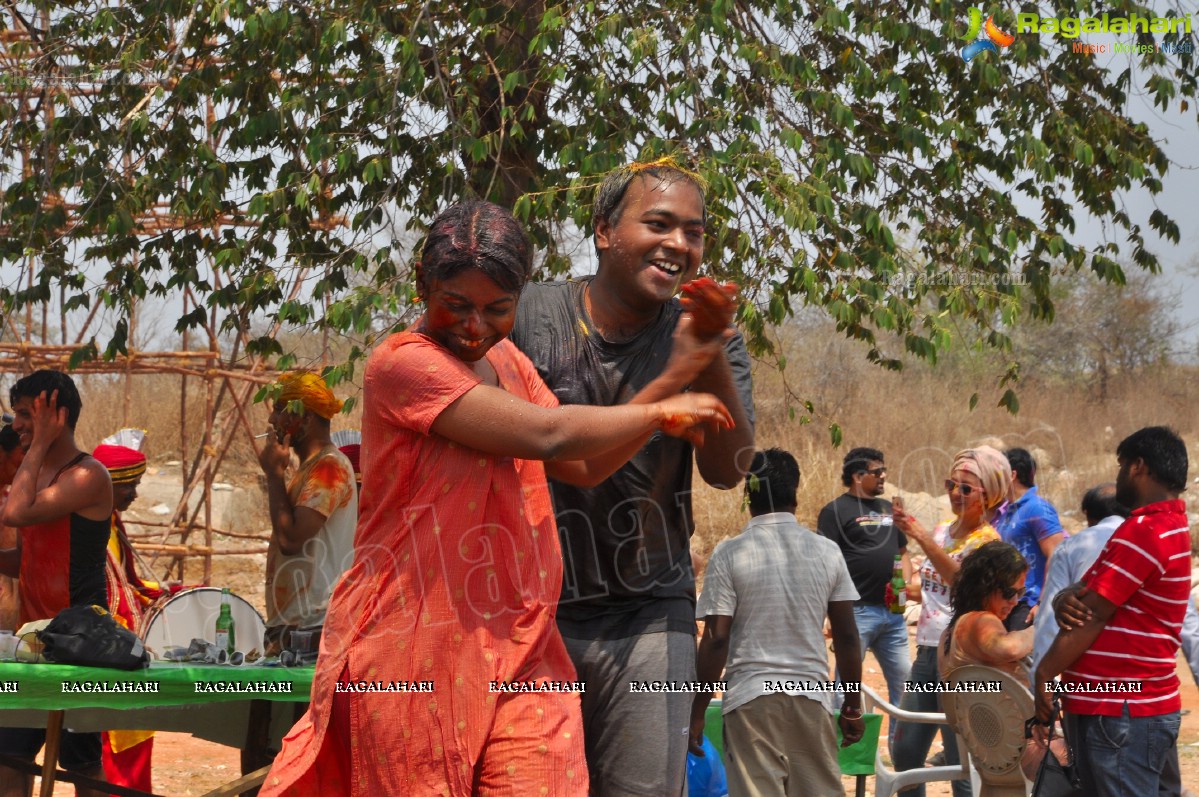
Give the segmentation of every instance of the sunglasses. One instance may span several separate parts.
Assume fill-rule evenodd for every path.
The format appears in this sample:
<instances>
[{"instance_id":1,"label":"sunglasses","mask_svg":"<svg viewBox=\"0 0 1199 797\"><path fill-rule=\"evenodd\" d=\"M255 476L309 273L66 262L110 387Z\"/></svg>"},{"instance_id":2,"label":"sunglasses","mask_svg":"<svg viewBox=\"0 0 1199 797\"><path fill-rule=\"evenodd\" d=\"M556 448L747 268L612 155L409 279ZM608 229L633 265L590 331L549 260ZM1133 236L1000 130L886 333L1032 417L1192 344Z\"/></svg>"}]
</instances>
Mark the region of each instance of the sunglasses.
<instances>
[{"instance_id":1,"label":"sunglasses","mask_svg":"<svg viewBox=\"0 0 1199 797\"><path fill-rule=\"evenodd\" d=\"M1019 598L1023 597L1026 591L1025 587L1004 587L999 590L1004 600L1010 600L1014 598Z\"/></svg>"},{"instance_id":2,"label":"sunglasses","mask_svg":"<svg viewBox=\"0 0 1199 797\"><path fill-rule=\"evenodd\" d=\"M964 497L968 497L976 491L982 493L984 489L967 484L955 481L951 479L946 479L944 485L946 492L951 494L955 489Z\"/></svg>"},{"instance_id":3,"label":"sunglasses","mask_svg":"<svg viewBox=\"0 0 1199 797\"><path fill-rule=\"evenodd\" d=\"M864 471L865 473L878 478L882 476L887 473L887 467L879 467L874 469L868 469Z\"/></svg>"}]
</instances>

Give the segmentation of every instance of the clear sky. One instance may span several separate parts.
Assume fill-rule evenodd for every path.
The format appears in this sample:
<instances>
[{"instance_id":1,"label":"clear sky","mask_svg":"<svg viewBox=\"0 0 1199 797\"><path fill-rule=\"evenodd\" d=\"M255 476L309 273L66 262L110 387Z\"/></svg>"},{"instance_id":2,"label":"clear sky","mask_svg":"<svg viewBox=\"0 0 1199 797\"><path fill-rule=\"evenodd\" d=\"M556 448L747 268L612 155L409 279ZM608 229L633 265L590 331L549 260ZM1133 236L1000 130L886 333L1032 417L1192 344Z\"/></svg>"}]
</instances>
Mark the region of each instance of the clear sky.
<instances>
[{"instance_id":1,"label":"clear sky","mask_svg":"<svg viewBox=\"0 0 1199 797\"><path fill-rule=\"evenodd\" d=\"M1166 111L1153 106L1151 99L1138 90L1130 91L1127 111L1131 117L1148 125L1171 161L1170 169L1163 181L1163 191L1155 196L1143 190L1127 192L1122 197L1132 219L1145 231L1147 244L1158 256L1163 268L1162 279L1168 282L1177 302L1176 311L1178 319L1188 327L1189 355L1194 358L1199 344L1199 189L1199 122L1195 100L1189 100L1189 109L1184 111L1181 99L1175 98ZM1146 219L1155 207L1161 209L1180 226L1180 242L1176 245L1158 237L1148 226ZM1112 53L1109 46L1108 54L1072 56L1080 58L1094 58L1108 64L1113 76L1131 64L1134 69L1143 56ZM1077 218L1080 241L1100 241L1104 234L1103 226L1089 214L1081 212ZM1085 34L1075 41L1097 44L1130 41L1130 35L1102 34ZM1069 48L1069 40L1041 33L1045 40L1053 38ZM1195 7L1194 25L1199 26L1199 4L1191 2ZM1133 80L1134 87L1144 83L1144 72ZM1192 36L1192 40L1199 48L1199 28ZM1130 247L1121 241L1122 258Z\"/></svg>"}]
</instances>

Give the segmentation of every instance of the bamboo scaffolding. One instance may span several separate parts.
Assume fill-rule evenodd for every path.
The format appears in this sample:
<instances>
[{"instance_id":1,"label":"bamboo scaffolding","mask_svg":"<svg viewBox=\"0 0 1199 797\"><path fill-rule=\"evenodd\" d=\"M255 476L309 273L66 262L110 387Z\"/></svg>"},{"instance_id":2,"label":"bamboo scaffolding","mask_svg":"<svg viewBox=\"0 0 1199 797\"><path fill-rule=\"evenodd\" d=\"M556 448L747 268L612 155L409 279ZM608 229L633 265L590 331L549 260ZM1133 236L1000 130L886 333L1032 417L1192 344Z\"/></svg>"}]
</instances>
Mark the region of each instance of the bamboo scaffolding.
<instances>
[{"instance_id":1,"label":"bamboo scaffolding","mask_svg":"<svg viewBox=\"0 0 1199 797\"><path fill-rule=\"evenodd\" d=\"M237 532L213 527L213 533L218 536L240 539L244 539L264 542L269 540L271 533L249 533ZM168 534L185 531L185 527L177 526L164 522L134 520L127 518L122 518L126 527L134 525L155 528L169 528ZM156 532L137 534L127 532L126 536L131 540L150 539L159 536Z\"/></svg>"},{"instance_id":2,"label":"bamboo scaffolding","mask_svg":"<svg viewBox=\"0 0 1199 797\"><path fill-rule=\"evenodd\" d=\"M130 311L128 352L106 360L99 357L71 363L98 323L102 302L92 302L80 327L70 324L61 294L54 332L59 343L51 343L51 303L27 304L20 316L4 315L0 325L12 339L0 344L0 374L24 374L42 368L92 375L110 375L123 379L126 426L133 411L133 381L146 375L170 375L179 377L179 445L183 490L168 522L125 519L128 526L146 529L131 536L135 550L169 559L166 570L183 581L186 563L200 557L205 585L211 582L213 557L266 553L262 544L247 549L217 548L215 538L267 543L270 534L235 532L214 527L212 507L213 487L218 471L236 440L248 440L256 455L259 449L250 401L259 386L276 380L278 374L261 357L244 355L249 340L246 319L240 317L231 351L222 351L216 307L207 314L201 331L183 330L181 351L147 350L133 347L138 312ZM12 22L0 34L0 68L28 79L28 88L13 89L10 81L0 97L12 104L15 116L26 122L54 123L55 98L66 97L67 102L96 93L99 82L94 72L76 77L70 51L57 51L56 58L45 55L38 24L28 24L13 3L3 4ZM139 236L156 236L166 232L207 229L218 235L223 227L254 228L260 224L235 210L201 222L172 213L169 203L157 203L137 216L134 229ZM79 231L81 207L69 189L47 193L41 204L66 213L65 229ZM197 440L195 426L188 430L189 391L202 382L204 407L203 428ZM325 214L309 222L313 229L328 230L348 225L344 217ZM32 290L41 263L31 255L25 259L21 283ZM214 134L215 114L211 98L205 99L209 143L215 150L220 143ZM287 300L300 296L309 270L297 269ZM180 76L147 76L145 87L172 87ZM182 291L184 315L203 305L186 285ZM31 175L32 153L26 149L16 154L24 177ZM227 275L214 263L208 263L218 288ZM43 31L49 27L48 11L42 8L35 18ZM188 62L181 66L183 72L207 64ZM277 320L266 333L273 336L280 330ZM197 531L203 532L202 544L190 540ZM8 226L0 223L0 235L8 234ZM329 362L327 349L321 356L322 365ZM326 309L330 297L319 297ZM190 505L197 489L201 498Z\"/></svg>"},{"instance_id":3,"label":"bamboo scaffolding","mask_svg":"<svg viewBox=\"0 0 1199 797\"><path fill-rule=\"evenodd\" d=\"M200 556L207 560L212 556L251 555L267 554L267 547L263 547L248 549L216 549L209 546L193 545L179 545L148 543L131 543L132 548L136 551L156 554L167 553L177 557Z\"/></svg>"}]
</instances>

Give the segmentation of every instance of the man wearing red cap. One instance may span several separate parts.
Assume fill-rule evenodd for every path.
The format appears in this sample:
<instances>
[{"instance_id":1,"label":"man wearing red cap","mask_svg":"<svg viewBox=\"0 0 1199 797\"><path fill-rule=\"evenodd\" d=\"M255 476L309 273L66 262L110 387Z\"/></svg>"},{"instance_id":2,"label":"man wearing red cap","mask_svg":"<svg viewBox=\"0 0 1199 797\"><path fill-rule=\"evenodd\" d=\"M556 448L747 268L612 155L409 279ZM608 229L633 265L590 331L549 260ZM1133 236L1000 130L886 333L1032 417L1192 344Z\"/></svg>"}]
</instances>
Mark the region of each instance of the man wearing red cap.
<instances>
[{"instance_id":1,"label":"man wearing red cap","mask_svg":"<svg viewBox=\"0 0 1199 797\"><path fill-rule=\"evenodd\" d=\"M144 435L140 430L122 430L118 435L108 439L94 450L92 456L109 470L113 493L113 509L107 555L106 572L109 613L123 625L137 633L145 610L155 600L168 592L157 583L145 580L137 571L137 558L126 535L121 515L137 497L137 489L147 466L146 456L136 449L125 445L115 444L115 438L138 446ZM153 731L122 730L104 732L103 737L103 765L108 782L152 792L151 767Z\"/></svg>"}]
</instances>

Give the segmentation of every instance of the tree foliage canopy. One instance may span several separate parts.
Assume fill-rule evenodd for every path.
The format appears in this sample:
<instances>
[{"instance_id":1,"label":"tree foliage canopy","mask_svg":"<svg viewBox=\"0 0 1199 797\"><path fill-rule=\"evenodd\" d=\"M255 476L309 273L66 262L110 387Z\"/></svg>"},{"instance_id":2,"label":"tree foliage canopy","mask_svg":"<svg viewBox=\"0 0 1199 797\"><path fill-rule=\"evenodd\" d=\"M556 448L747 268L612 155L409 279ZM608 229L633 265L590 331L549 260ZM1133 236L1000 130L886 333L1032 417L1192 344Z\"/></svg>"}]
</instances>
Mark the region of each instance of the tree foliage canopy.
<instances>
[{"instance_id":1,"label":"tree foliage canopy","mask_svg":"<svg viewBox=\"0 0 1199 797\"><path fill-rule=\"evenodd\" d=\"M604 172L629 160L676 153L688 158L709 183L709 269L747 287L741 322L754 343L802 302L823 307L878 363L898 367L876 343L897 335L909 353L932 360L949 342L949 323L976 324L1001 351L1022 304L1052 318L1051 268L1084 269L1121 282L1117 254L1150 271L1158 262L1145 243L1148 229L1177 242L1178 225L1160 211L1135 219L1120 204L1119 191L1158 191L1169 163L1147 128L1127 116L1130 93L1142 92L1173 113L1197 93L1192 53L1139 56L1138 67L1072 53L1069 38L1021 33L1009 48L964 62L959 54L967 13L961 3L830 0L722 0L660 3L498 0L389 3L376 0L124 0L6 0L9 66L0 75L0 263L42 262L32 287L9 279L0 292L6 311L60 297L71 307L102 300L119 309L140 298L190 288L201 306L179 320L180 329L203 322L206 307L237 327L256 314L362 334L403 307L409 296L404 257L388 235L396 222L418 228L454 199L473 194L513 207L543 248L546 274L570 268L563 231L587 228L593 187ZM1104 220L1112 241L1080 240L1075 231L1075 206ZM300 297L285 295L287 273L305 267L316 279ZM1055 0L1042 15L1085 16L1092 4ZM1110 16L1152 13L1138 2L1115 0L1101 9ZM1141 42L1191 40L1191 34L1136 34ZM173 229L149 226L154 210L170 211ZM258 352L277 351L273 339L254 340ZM1003 11L995 22L1012 31L1015 18ZM110 352L126 345L119 325Z\"/></svg>"}]
</instances>

